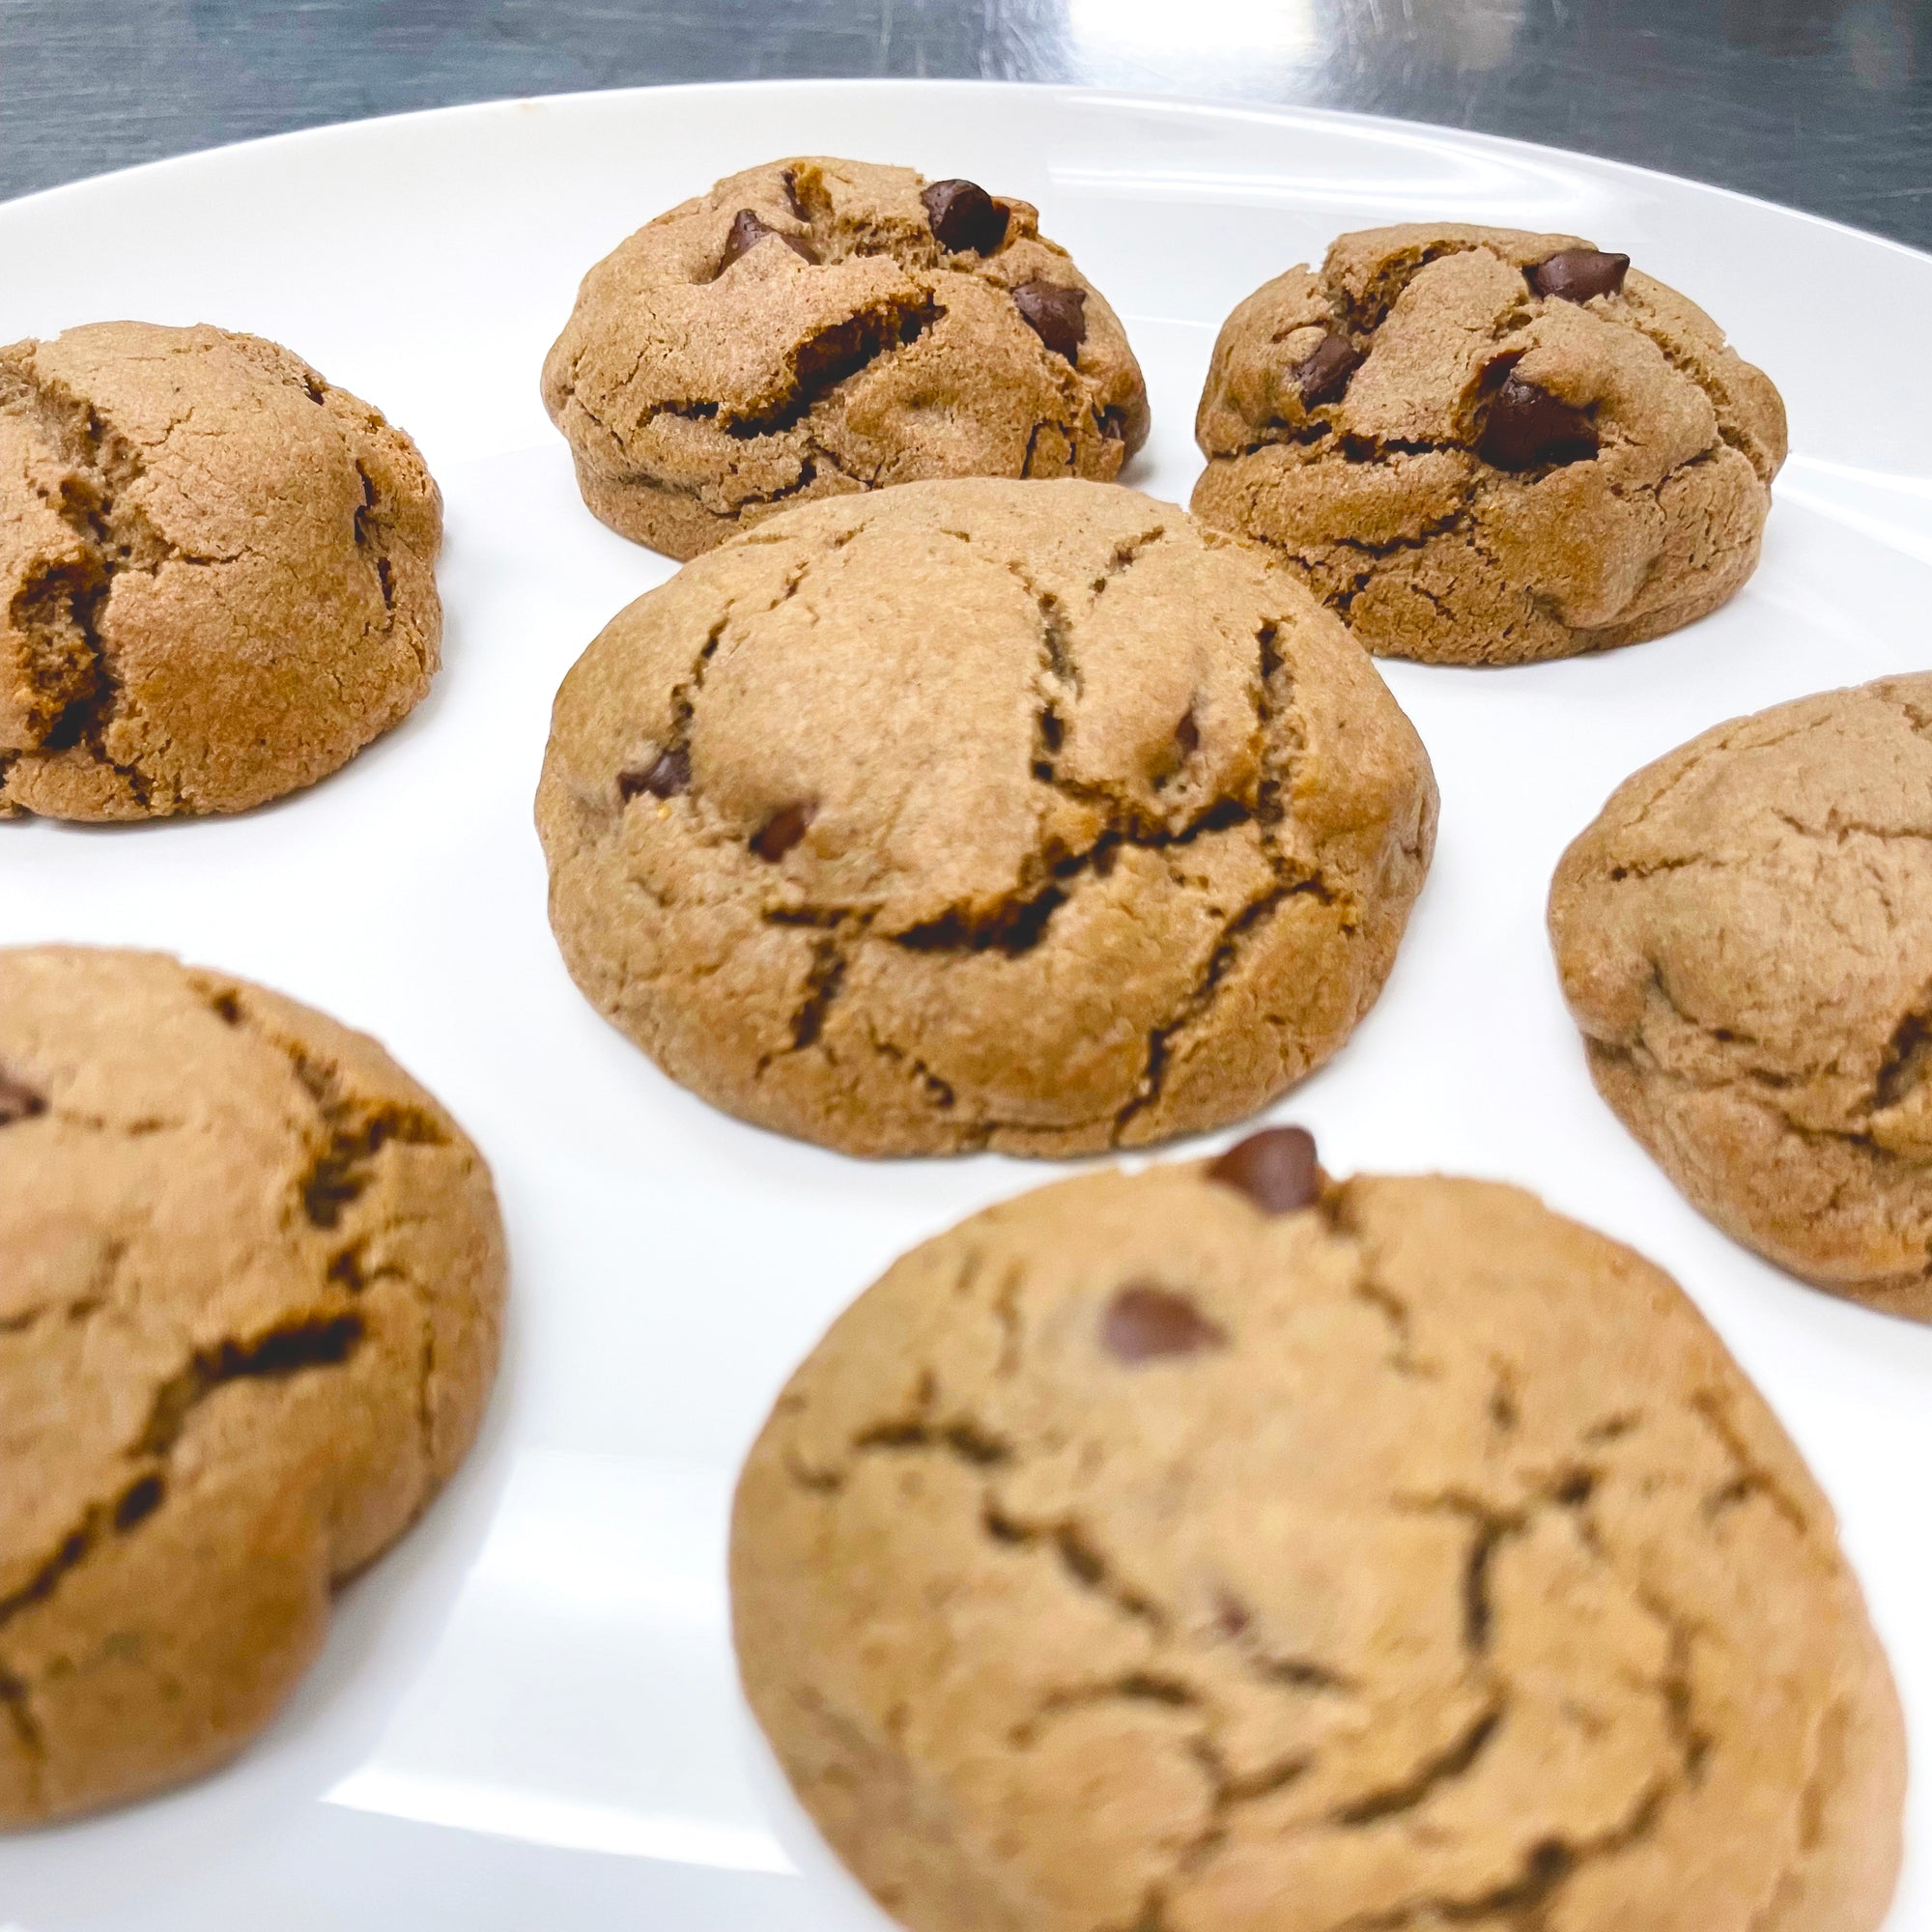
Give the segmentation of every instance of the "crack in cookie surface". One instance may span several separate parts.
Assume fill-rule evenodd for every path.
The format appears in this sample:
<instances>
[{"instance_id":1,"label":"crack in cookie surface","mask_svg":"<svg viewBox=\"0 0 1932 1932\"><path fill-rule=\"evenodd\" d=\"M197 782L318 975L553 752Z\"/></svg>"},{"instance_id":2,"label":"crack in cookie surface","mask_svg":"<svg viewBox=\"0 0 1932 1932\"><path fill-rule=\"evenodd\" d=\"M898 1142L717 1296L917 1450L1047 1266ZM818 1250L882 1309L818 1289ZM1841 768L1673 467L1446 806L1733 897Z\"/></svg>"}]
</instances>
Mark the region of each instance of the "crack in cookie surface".
<instances>
[{"instance_id":1,"label":"crack in cookie surface","mask_svg":"<svg viewBox=\"0 0 1932 1932\"><path fill-rule=\"evenodd\" d=\"M1254 1108L1334 1051L1376 994L1429 859L1435 795L1424 753L1372 670L1332 623L1253 557L1207 540L1179 512L1085 485L911 485L872 499L793 512L635 606L593 646L561 693L537 814L553 873L552 920L580 985L674 1075L735 1112L860 1152L1009 1149L1055 1153L1161 1137Z\"/></svg>"},{"instance_id":2,"label":"crack in cookie surface","mask_svg":"<svg viewBox=\"0 0 1932 1932\"><path fill-rule=\"evenodd\" d=\"M0 952L0 1064L40 1071L47 1104L0 1137L0 1240L14 1273L0 1287L0 1400L15 1422L15 1452L42 1481L0 1506L0 1680L22 1756L12 1762L0 1733L0 1825L69 1815L188 1776L232 1753L274 1711L321 1638L330 1586L366 1565L413 1520L467 1449L494 1366L502 1287L501 1236L486 1171L453 1123L373 1045L273 995L153 955L42 948ZM247 1565L229 1561L237 1535L251 1542ZM9 1293L30 1296L15 1321Z\"/></svg>"},{"instance_id":3,"label":"crack in cookie surface","mask_svg":"<svg viewBox=\"0 0 1932 1932\"><path fill-rule=\"evenodd\" d=\"M941 242L913 171L816 157L749 169L646 225L592 270L544 370L545 404L572 446L586 502L613 528L681 558L697 554L791 498L952 474L1113 477L1148 433L1145 385L1118 321L1059 246L1041 238L1031 207L1006 199L1007 229L987 249ZM1026 317L1015 293L1044 284L1084 297L1084 333L1051 345Z\"/></svg>"},{"instance_id":4,"label":"crack in cookie surface","mask_svg":"<svg viewBox=\"0 0 1932 1932\"><path fill-rule=\"evenodd\" d=\"M1885 1908L1898 1762L1850 1768L1843 1732L1896 1751L1895 1715L1827 1513L1775 1422L1674 1286L1514 1191L1448 1180L1350 1182L1319 1211L1265 1224L1188 1168L1082 1180L1005 1205L907 1257L842 1320L783 1394L746 1469L734 1519L734 1615L748 1690L806 1802L848 1862L920 1932L997 1922L1316 1932L1476 1923L1562 1932L1757 1932L1776 1900L1811 1899L1801 1924L1872 1932ZM1099 1318L1117 1285L1151 1277L1185 1288L1230 1343L1168 1367L1109 1363ZM959 1889L925 1892L876 1811L887 1759L946 1798ZM1398 1370L1364 1284L1404 1304L1430 1378ZM1817 1887L1877 1816L1869 1881L1852 1904ZM1306 1616L1326 1631L1319 1661L1281 1674L1259 1667ZM1514 1418L1497 1448L1495 1350L1507 1350ZM1767 1477L1716 1514L1705 1506L1743 1463ZM1601 1343L1579 1350L1564 1300L1587 1307ZM1723 1869L1692 1877L1713 1835L1729 1834Z\"/></svg>"},{"instance_id":5,"label":"crack in cookie surface","mask_svg":"<svg viewBox=\"0 0 1932 1932\"><path fill-rule=\"evenodd\" d=\"M782 1395L745 1470L733 1522L734 1620L752 1701L812 1814L862 1878L919 1932L1026 1922L1057 1932L1156 1923L1173 1932L1316 1932L1493 1922L1526 1932L1759 1932L1763 1925L1874 1932L1889 1889L1899 1799L1896 1712L1828 1515L1773 1419L1683 1297L1655 1271L1511 1190L1448 1180L1349 1182L1313 1211L1268 1223L1187 1167L1071 1182L1004 1205L906 1257L836 1327ZM1122 1286L1154 1278L1192 1297L1227 1346L1166 1363L1110 1361L1101 1314ZM958 1864L923 1863L888 1822L887 1765L938 1795ZM1368 1284L1407 1309L1424 1378L1394 1363ZM1494 1421L1498 1350L1507 1358L1511 1421ZM1765 1476L1713 1512L1742 1464Z\"/></svg>"},{"instance_id":6,"label":"crack in cookie surface","mask_svg":"<svg viewBox=\"0 0 1932 1932\"><path fill-rule=\"evenodd\" d=\"M1372 650L1448 663L1516 663L1631 643L1677 628L1721 604L1750 574L1785 440L1782 405L1766 378L1735 355L1708 317L1640 272L1586 301L1542 295L1530 278L1537 263L1576 239L1444 224L1341 237L1319 273L1296 268L1251 296L1224 326L1200 407L1196 436L1209 462L1193 497L1196 513L1264 543L1339 611ZM1314 341L1347 342L1355 360L1340 388L1301 393L1296 360ZM1517 411L1515 435L1497 434L1503 405ZM1549 423L1523 442L1532 416ZM1577 433L1562 443L1558 417Z\"/></svg>"},{"instance_id":7,"label":"crack in cookie surface","mask_svg":"<svg viewBox=\"0 0 1932 1932\"><path fill-rule=\"evenodd\" d=\"M1917 675L1806 699L1717 727L1626 781L1561 861L1550 894L1550 925L1567 999L1586 1039L1593 1078L1612 1106L1695 1205L1732 1234L1808 1280L1896 1312L1932 1320L1932 1100L1923 1035L1932 980L1932 818L1923 808L1932 761L1920 725L1927 680Z\"/></svg>"},{"instance_id":8,"label":"crack in cookie surface","mask_svg":"<svg viewBox=\"0 0 1932 1932\"><path fill-rule=\"evenodd\" d=\"M8 604L0 649L14 668L14 717L0 707L0 810L100 820L242 809L325 775L413 706L436 669L440 621L431 565L440 537L440 503L412 445L373 412L274 346L215 329L109 324L0 352L0 438L17 495L0 565ZM199 711L211 687L223 691L223 716L212 721Z\"/></svg>"},{"instance_id":9,"label":"crack in cookie surface","mask_svg":"<svg viewBox=\"0 0 1932 1932\"><path fill-rule=\"evenodd\" d=\"M48 467L27 477L48 508L67 526L80 545L79 561L57 561L27 581L14 598L14 620L42 639L42 659L55 657L65 639L77 636L83 652L62 680L70 695L26 752L61 752L79 748L123 777L139 810L150 806L149 783L137 760L115 761L106 749L103 733L119 713L123 696L115 651L101 630L99 618L123 571L149 574L183 555L123 494L142 479L147 466L138 448L113 429L86 399L42 378L29 359L7 368L17 385L11 400L63 472L55 483Z\"/></svg>"}]
</instances>

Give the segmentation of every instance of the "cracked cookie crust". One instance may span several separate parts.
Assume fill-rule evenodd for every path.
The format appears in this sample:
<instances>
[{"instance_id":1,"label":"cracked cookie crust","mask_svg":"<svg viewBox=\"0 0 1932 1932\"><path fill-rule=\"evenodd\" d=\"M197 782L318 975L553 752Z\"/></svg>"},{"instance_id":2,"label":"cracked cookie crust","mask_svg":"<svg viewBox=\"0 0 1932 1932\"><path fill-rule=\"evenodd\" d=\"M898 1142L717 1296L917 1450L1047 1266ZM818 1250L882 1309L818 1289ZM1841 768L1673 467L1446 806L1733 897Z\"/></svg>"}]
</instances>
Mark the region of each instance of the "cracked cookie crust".
<instances>
[{"instance_id":1,"label":"cracked cookie crust","mask_svg":"<svg viewBox=\"0 0 1932 1932\"><path fill-rule=\"evenodd\" d=\"M1298 266L1257 291L1223 325L1197 414L1197 440L1208 463L1191 499L1196 515L1266 544L1378 653L1438 663L1506 665L1572 655L1653 639L1715 611L1751 575L1786 440L1783 403L1768 378L1727 347L1719 326L1681 295L1577 238L1450 224L1413 224L1341 236L1318 273Z\"/></svg>"},{"instance_id":2,"label":"cracked cookie crust","mask_svg":"<svg viewBox=\"0 0 1932 1932\"><path fill-rule=\"evenodd\" d=\"M1069 1179L980 1213L903 1258L835 1324L781 1394L741 1474L730 1546L735 1638L749 1699L806 1806L856 1875L911 1932L1874 1932L1899 1862L1904 1765L1898 1702L1825 1499L1768 1408L1673 1281L1634 1254L1508 1187L1449 1178L1355 1179L1276 1212L1193 1163Z\"/></svg>"},{"instance_id":3,"label":"cracked cookie crust","mask_svg":"<svg viewBox=\"0 0 1932 1932\"><path fill-rule=\"evenodd\" d=\"M373 410L273 343L218 329L110 322L0 350L0 813L97 821L240 811L319 781L406 716L425 695L438 666L441 616L432 568L440 541L440 498L412 443Z\"/></svg>"},{"instance_id":4,"label":"cracked cookie crust","mask_svg":"<svg viewBox=\"0 0 1932 1932\"><path fill-rule=\"evenodd\" d=\"M1254 1112L1340 1048L1384 980L1433 848L1436 793L1424 750L1367 658L1284 572L1167 505L1115 486L980 480L924 483L791 511L691 565L617 616L563 682L538 798L554 931L574 978L594 1005L683 1084L738 1117L853 1153L1077 1153L1208 1128Z\"/></svg>"},{"instance_id":5,"label":"cracked cookie crust","mask_svg":"<svg viewBox=\"0 0 1932 1932\"><path fill-rule=\"evenodd\" d=\"M690 558L784 504L926 478L975 475L1112 479L1149 434L1146 385L1117 317L1062 248L1038 234L1036 209L959 180L927 184L914 170L819 157L775 161L731 177L645 225L590 271L542 374L545 405L571 445L585 505L619 533L678 558Z\"/></svg>"},{"instance_id":6,"label":"cracked cookie crust","mask_svg":"<svg viewBox=\"0 0 1932 1932\"><path fill-rule=\"evenodd\" d=\"M1917 674L1804 698L1712 729L1626 781L1564 855L1551 885L1549 924L1565 996L1580 1028L1597 1089L1690 1202L1732 1236L1814 1285L1919 1321L1932 1321L1932 675Z\"/></svg>"},{"instance_id":7,"label":"cracked cookie crust","mask_svg":"<svg viewBox=\"0 0 1932 1932\"><path fill-rule=\"evenodd\" d=\"M495 1371L504 1285L504 1243L487 1167L450 1117L372 1040L267 990L157 954L71 948L0 950L0 1829L36 1825L141 1796L220 1765L268 1723L323 1644L332 1587L372 1562L416 1518L469 1448Z\"/></svg>"}]
</instances>

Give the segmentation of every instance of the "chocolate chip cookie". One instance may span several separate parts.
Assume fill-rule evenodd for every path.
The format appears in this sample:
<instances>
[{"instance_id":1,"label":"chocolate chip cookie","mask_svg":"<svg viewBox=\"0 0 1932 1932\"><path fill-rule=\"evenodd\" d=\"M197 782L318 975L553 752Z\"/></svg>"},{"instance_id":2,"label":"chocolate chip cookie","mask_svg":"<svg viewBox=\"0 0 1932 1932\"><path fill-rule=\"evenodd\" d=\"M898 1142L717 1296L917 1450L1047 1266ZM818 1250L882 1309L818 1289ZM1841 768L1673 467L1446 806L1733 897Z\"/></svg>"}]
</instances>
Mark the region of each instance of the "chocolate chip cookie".
<instances>
[{"instance_id":1,"label":"chocolate chip cookie","mask_svg":"<svg viewBox=\"0 0 1932 1932\"><path fill-rule=\"evenodd\" d=\"M321 780L407 715L425 695L438 666L441 615L433 572L440 538L440 497L412 441L378 413L274 343L218 329L111 322L0 350L0 812L104 821L242 810Z\"/></svg>"},{"instance_id":2,"label":"chocolate chip cookie","mask_svg":"<svg viewBox=\"0 0 1932 1932\"><path fill-rule=\"evenodd\" d=\"M1804 698L1710 730L1628 780L1564 855L1552 886L1548 916L1565 995L1583 1034L1597 1088L1695 1207L1735 1237L1815 1285L1926 1321L1932 1315L1932 673Z\"/></svg>"},{"instance_id":3,"label":"chocolate chip cookie","mask_svg":"<svg viewBox=\"0 0 1932 1932\"><path fill-rule=\"evenodd\" d=\"M992 1208L904 1257L836 1323L783 1391L741 1475L730 1544L734 1629L747 1693L800 1798L848 1866L909 1932L1301 1932L1488 1925L1597 1932L1874 1932L1899 1864L1904 1761L1899 1705L1826 1500L1770 1410L1673 1281L1636 1255L1508 1186L1438 1177L1322 1182L1301 1144L1235 1160L1088 1175Z\"/></svg>"},{"instance_id":4,"label":"chocolate chip cookie","mask_svg":"<svg viewBox=\"0 0 1932 1932\"><path fill-rule=\"evenodd\" d=\"M1199 409L1196 439L1209 461L1191 500L1197 516L1269 545L1378 653L1439 663L1507 665L1634 643L1686 625L1720 606L1751 574L1786 439L1783 404L1768 378L1729 350L1718 326L1681 295L1578 238L1448 224L1411 224L1340 237L1318 274L1300 266L1262 287L1224 325Z\"/></svg>"},{"instance_id":5,"label":"chocolate chip cookie","mask_svg":"<svg viewBox=\"0 0 1932 1932\"><path fill-rule=\"evenodd\" d=\"M1379 991L1432 854L1436 791L1422 746L1359 646L1283 572L1169 506L1115 485L973 480L924 483L792 509L698 560L618 614L561 687L537 806L558 944L586 997L678 1081L740 1118L853 1153L1076 1153L1202 1129L1251 1114L1337 1050Z\"/></svg>"},{"instance_id":6,"label":"chocolate chip cookie","mask_svg":"<svg viewBox=\"0 0 1932 1932\"><path fill-rule=\"evenodd\" d=\"M1034 207L959 179L929 183L910 169L818 157L775 161L728 178L638 231L585 276L572 318L545 362L543 399L571 446L585 504L621 534L681 559L693 556L784 504L925 478L966 476L1113 478L1149 433L1146 385L1116 316L1061 247L1039 235Z\"/></svg>"},{"instance_id":7,"label":"chocolate chip cookie","mask_svg":"<svg viewBox=\"0 0 1932 1932\"><path fill-rule=\"evenodd\" d=\"M0 950L0 1829L36 1825L152 1792L222 1763L265 1726L322 1646L333 1584L361 1570L403 1532L462 1460L475 1432L497 1361L505 1255L485 1163L447 1114L373 1041L274 993L156 954L71 948Z\"/></svg>"}]
</instances>

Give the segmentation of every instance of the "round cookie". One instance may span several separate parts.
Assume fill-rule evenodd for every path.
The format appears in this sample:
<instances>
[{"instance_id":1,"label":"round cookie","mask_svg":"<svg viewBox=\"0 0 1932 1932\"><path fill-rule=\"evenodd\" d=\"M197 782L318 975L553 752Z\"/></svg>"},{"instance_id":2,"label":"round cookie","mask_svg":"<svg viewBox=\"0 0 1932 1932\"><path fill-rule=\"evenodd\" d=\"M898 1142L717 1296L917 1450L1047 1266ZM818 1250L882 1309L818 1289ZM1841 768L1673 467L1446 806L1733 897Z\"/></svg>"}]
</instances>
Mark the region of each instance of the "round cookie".
<instances>
[{"instance_id":1,"label":"round cookie","mask_svg":"<svg viewBox=\"0 0 1932 1932\"><path fill-rule=\"evenodd\" d=\"M993 1208L905 1256L837 1322L786 1386L742 1471L730 1544L735 1635L747 1694L802 1801L846 1863L908 1932L1300 1932L1490 1924L1565 1932L1874 1932L1899 1864L1905 1754L1897 1699L1825 1499L1766 1406L1671 1279L1634 1254L1506 1186L1433 1176L1283 1188L1284 1167L1250 1152L1223 1180L1196 1162L1081 1177Z\"/></svg>"},{"instance_id":2,"label":"round cookie","mask_svg":"<svg viewBox=\"0 0 1932 1932\"><path fill-rule=\"evenodd\" d=\"M1904 1316L1932 1321L1932 674L1916 674L1800 699L1710 730L1627 780L1563 856L1552 883L1548 921L1564 989L1600 1092L1694 1206L1736 1238L1813 1284Z\"/></svg>"},{"instance_id":3,"label":"round cookie","mask_svg":"<svg viewBox=\"0 0 1932 1932\"><path fill-rule=\"evenodd\" d=\"M544 403L570 443L584 502L619 533L678 558L690 558L785 503L928 478L975 475L1112 479L1149 434L1143 377L1114 312L1061 247L1038 235L1037 210L958 180L928 184L914 170L818 157L776 161L733 176L648 223L590 270L543 371Z\"/></svg>"},{"instance_id":4,"label":"round cookie","mask_svg":"<svg viewBox=\"0 0 1932 1932\"><path fill-rule=\"evenodd\" d=\"M0 951L0 1426L8 1478L0 1487L0 1829L34 1825L144 1795L221 1764L266 1725L323 1645L332 1586L365 1567L406 1529L466 1455L495 1372L504 1283L503 1236L486 1165L452 1119L372 1040L272 992L159 954L53 947Z\"/></svg>"},{"instance_id":5,"label":"round cookie","mask_svg":"<svg viewBox=\"0 0 1932 1932\"><path fill-rule=\"evenodd\" d=\"M432 570L440 539L440 498L412 443L379 413L273 343L219 329L109 322L0 350L0 810L84 821L241 811L322 779L408 714L426 693L438 666L441 615Z\"/></svg>"},{"instance_id":6,"label":"round cookie","mask_svg":"<svg viewBox=\"0 0 1932 1932\"><path fill-rule=\"evenodd\" d=\"M1207 1128L1252 1113L1336 1051L1380 989L1432 852L1436 791L1423 748L1363 652L1286 574L1170 507L1113 485L973 480L921 484L791 510L690 565L614 618L563 682L537 803L556 938L585 996L677 1080L740 1118L853 1153L1077 1153Z\"/></svg>"},{"instance_id":7,"label":"round cookie","mask_svg":"<svg viewBox=\"0 0 1932 1932\"><path fill-rule=\"evenodd\" d=\"M1197 516L1270 545L1375 652L1442 664L1516 664L1634 643L1686 625L1729 599L1754 569L1774 478L1787 451L1783 404L1768 378L1726 347L1720 328L1684 297L1577 238L1450 224L1413 224L1341 236L1318 274L1298 266L1239 305L1222 328L1197 416L1197 441L1209 461L1191 500Z\"/></svg>"}]
</instances>

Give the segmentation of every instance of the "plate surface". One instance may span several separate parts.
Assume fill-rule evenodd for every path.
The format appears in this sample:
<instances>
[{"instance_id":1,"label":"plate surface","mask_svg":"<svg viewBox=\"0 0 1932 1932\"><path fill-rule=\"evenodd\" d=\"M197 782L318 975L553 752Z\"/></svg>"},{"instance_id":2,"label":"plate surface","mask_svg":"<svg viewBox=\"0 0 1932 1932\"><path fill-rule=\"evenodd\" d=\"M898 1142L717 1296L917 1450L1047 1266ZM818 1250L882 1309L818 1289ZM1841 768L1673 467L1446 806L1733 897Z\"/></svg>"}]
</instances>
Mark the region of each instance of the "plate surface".
<instances>
[{"instance_id":1,"label":"plate surface","mask_svg":"<svg viewBox=\"0 0 1932 1932\"><path fill-rule=\"evenodd\" d=\"M730 171L781 154L823 152L908 163L1026 196L1122 314L1150 379L1155 434L1126 480L1183 502L1199 468L1190 422L1216 327L1236 299L1343 229L1426 215L1577 232L1621 250L1716 313L1788 398L1794 443L1757 577L1731 607L1681 635L1598 659L1488 673L1385 666L1433 755L1443 794L1439 855L1388 989L1347 1051L1276 1112L1313 1125L1335 1171L1444 1169L1518 1179L1671 1268L1770 1395L1833 1496L1899 1677L1920 1760L1932 1759L1932 1333L1807 1292L1744 1253L1692 1214L1595 1096L1559 999L1541 917L1555 856L1627 773L1716 721L1808 692L1932 663L1932 379L1920 351L1932 259L1797 214L1606 162L1396 123L971 84L803 84L662 90L488 105L322 130L159 164L1 207L3 341L105 317L226 324L281 339L415 434L447 497L446 669L412 721L321 787L243 819L109 831L0 825L0 944L55 938L162 946L278 986L377 1035L455 1110L495 1164L513 1243L515 1310L505 1374L478 1453L428 1521L342 1599L328 1651L275 1728L234 1768L181 1794L73 1828L0 1840L0 1932L280 1932L878 1931L886 1924L804 1825L742 1709L728 1647L723 1550L733 1468L783 1377L831 1318L899 1250L984 1203L1054 1177L1009 1159L867 1166L736 1125L668 1083L574 992L549 935L530 806L556 682L608 617L672 569L591 520L537 397L537 370L584 270L634 226ZM1909 1868L1889 1932L1932 1929L1932 1859ZM1932 1776L1915 1784L1911 1836L1932 1844ZM1846 330L1847 311L1898 328Z\"/></svg>"}]
</instances>

